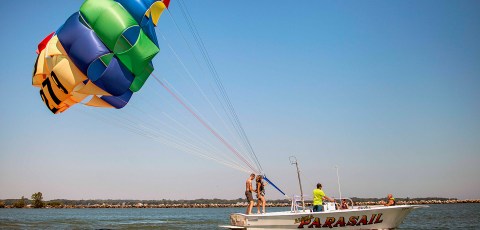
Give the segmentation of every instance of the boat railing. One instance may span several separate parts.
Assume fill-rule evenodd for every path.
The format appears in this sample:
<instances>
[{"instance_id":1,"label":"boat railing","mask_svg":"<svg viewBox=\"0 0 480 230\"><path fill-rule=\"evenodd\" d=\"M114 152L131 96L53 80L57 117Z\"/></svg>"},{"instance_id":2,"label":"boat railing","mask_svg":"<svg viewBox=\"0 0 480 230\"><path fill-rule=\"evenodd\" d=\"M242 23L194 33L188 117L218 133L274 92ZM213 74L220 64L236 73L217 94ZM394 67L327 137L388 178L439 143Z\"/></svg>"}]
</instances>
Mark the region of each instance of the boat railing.
<instances>
[{"instance_id":1,"label":"boat railing","mask_svg":"<svg viewBox=\"0 0 480 230\"><path fill-rule=\"evenodd\" d=\"M332 196L332 198L336 202L325 202L324 205L324 210L342 210L341 205L343 200L345 200L347 204L348 208L346 209L353 209L354 203L352 199L347 197L338 198L334 198ZM302 201L302 197L299 195L293 195L292 198L291 207L291 211L292 213L296 213L301 211L305 212L306 210L310 210L310 208L306 207L303 210ZM310 202L312 201L311 197L307 196L304 196L304 201Z\"/></svg>"},{"instance_id":2,"label":"boat railing","mask_svg":"<svg viewBox=\"0 0 480 230\"><path fill-rule=\"evenodd\" d=\"M292 213L296 213L300 211L306 212L304 211L307 211L303 208L302 201L302 197L299 195L293 195L292 198L291 207L291 211ZM305 199L305 196L304 197Z\"/></svg>"}]
</instances>

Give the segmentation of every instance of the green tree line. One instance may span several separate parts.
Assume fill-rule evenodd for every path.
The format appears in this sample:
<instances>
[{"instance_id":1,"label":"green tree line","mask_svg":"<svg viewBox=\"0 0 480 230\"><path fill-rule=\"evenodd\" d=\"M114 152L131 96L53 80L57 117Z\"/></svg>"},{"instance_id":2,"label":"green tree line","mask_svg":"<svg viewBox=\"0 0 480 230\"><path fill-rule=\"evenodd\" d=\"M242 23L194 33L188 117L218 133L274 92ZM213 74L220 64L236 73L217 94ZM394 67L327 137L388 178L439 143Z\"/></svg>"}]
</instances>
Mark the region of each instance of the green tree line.
<instances>
[{"instance_id":1,"label":"green tree line","mask_svg":"<svg viewBox=\"0 0 480 230\"><path fill-rule=\"evenodd\" d=\"M31 195L31 199L28 199L23 196L19 199L10 199L0 200L0 208L4 208L8 205L17 208L23 208L29 205L34 208L42 208L47 206L54 207L58 207L64 205L103 205L101 204L114 205L122 204L129 205L134 205L139 203L157 205L166 204L164 205L179 204L183 204L187 205L194 204L233 204L247 202L245 198L231 199L233 200L225 199L220 199L214 198L214 199L174 200L167 199L155 200L133 200L111 199L98 199L78 200L56 199L45 202L43 199L43 195L40 191ZM432 200L438 200L442 201L449 200L458 200L454 198L428 197L424 198L408 198L396 198L397 201L409 201ZM364 198L352 197L351 199L355 202L377 202L386 198ZM276 200L266 200L270 203L290 203L290 201L286 199L280 199Z\"/></svg>"}]
</instances>

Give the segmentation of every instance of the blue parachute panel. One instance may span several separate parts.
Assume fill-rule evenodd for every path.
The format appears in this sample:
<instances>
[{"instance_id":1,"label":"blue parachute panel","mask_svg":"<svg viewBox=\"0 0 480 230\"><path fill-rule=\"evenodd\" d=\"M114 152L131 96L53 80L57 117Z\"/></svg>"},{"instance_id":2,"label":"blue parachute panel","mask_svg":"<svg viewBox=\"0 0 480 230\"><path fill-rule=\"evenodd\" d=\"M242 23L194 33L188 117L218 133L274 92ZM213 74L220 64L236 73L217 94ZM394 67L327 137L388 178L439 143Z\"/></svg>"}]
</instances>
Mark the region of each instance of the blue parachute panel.
<instances>
[{"instance_id":1,"label":"blue parachute panel","mask_svg":"<svg viewBox=\"0 0 480 230\"><path fill-rule=\"evenodd\" d=\"M91 81L96 85L107 92L114 96L120 96L127 92L134 78L133 74L125 67L119 62L117 58L113 57L106 69L98 79Z\"/></svg>"},{"instance_id":2,"label":"blue parachute panel","mask_svg":"<svg viewBox=\"0 0 480 230\"><path fill-rule=\"evenodd\" d=\"M64 48L70 58L79 69L86 75L89 66L93 61L99 57L104 55L110 53L106 46L104 45L93 31L80 22L79 13L77 12L68 18L62 27L57 31L57 35L61 44Z\"/></svg>"},{"instance_id":3,"label":"blue parachute panel","mask_svg":"<svg viewBox=\"0 0 480 230\"><path fill-rule=\"evenodd\" d=\"M129 90L129 91L120 96L102 96L101 99L102 99L109 104L118 109L122 108L127 104L131 97L133 93L133 92Z\"/></svg>"}]
</instances>

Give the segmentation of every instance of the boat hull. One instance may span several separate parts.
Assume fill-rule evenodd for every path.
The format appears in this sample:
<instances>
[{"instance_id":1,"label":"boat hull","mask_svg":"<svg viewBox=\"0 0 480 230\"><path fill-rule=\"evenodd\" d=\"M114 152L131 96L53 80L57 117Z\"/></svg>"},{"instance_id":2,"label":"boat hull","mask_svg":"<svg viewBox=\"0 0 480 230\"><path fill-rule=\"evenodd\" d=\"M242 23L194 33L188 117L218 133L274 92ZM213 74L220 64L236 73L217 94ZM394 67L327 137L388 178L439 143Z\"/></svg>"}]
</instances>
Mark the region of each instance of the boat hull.
<instances>
[{"instance_id":1,"label":"boat hull","mask_svg":"<svg viewBox=\"0 0 480 230\"><path fill-rule=\"evenodd\" d=\"M246 229L250 230L261 229L287 229L310 228L330 228L353 229L388 229L397 228L408 214L414 209L423 206L407 205L399 205L387 207L383 206L361 207L355 207L345 210L338 210L319 212L301 211L294 213L289 211L283 212L275 212L264 214L259 214L247 215L239 213L230 215L231 226L222 226L231 229Z\"/></svg>"}]
</instances>

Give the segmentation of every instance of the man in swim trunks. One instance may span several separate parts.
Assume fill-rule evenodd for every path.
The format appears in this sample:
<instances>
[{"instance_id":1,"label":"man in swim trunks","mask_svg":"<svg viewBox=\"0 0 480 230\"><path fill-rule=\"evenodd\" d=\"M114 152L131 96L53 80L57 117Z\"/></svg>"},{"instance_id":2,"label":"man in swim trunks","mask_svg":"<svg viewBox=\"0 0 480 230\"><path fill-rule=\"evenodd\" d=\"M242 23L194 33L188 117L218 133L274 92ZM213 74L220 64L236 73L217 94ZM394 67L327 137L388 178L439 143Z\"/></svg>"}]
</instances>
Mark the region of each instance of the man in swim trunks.
<instances>
[{"instance_id":1,"label":"man in swim trunks","mask_svg":"<svg viewBox=\"0 0 480 230\"><path fill-rule=\"evenodd\" d=\"M255 178L255 174L253 172L248 179L246 181L246 189L245 194L248 204L249 202L246 212L247 215L251 214L252 209L254 204L254 201L252 193L253 189L252 184L253 179Z\"/></svg>"}]
</instances>

